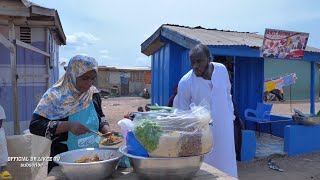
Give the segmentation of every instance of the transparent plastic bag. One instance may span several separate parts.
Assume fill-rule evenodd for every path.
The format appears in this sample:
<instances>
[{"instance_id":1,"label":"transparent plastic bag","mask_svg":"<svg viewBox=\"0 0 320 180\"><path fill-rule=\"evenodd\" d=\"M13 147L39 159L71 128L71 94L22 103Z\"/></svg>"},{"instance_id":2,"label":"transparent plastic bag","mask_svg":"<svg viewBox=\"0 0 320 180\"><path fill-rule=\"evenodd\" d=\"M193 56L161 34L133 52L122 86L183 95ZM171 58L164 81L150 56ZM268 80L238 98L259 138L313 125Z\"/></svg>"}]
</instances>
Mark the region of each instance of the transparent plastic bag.
<instances>
[{"instance_id":1,"label":"transparent plastic bag","mask_svg":"<svg viewBox=\"0 0 320 180\"><path fill-rule=\"evenodd\" d=\"M192 105L190 110L186 111L176 110L172 113L154 112L137 114L133 121L134 125L133 131L135 136L148 152L149 156L154 157L177 157L198 155L207 153L212 150L213 142L213 137L208 124L212 122L210 112L203 106L196 106Z\"/></svg>"}]
</instances>

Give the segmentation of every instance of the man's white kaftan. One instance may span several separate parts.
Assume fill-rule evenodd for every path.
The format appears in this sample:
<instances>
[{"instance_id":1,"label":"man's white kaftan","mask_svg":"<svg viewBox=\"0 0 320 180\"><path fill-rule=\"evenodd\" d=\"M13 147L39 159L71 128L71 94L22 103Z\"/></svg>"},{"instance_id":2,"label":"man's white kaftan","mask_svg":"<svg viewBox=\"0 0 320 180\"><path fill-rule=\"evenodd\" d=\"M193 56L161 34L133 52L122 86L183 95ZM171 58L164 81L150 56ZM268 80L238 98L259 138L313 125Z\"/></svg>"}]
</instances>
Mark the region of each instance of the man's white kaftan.
<instances>
[{"instance_id":1,"label":"man's white kaftan","mask_svg":"<svg viewBox=\"0 0 320 180\"><path fill-rule=\"evenodd\" d=\"M230 92L231 88L228 72L225 66L219 63L211 63L214 65L214 69L211 80L206 80L201 77L197 77L191 70L182 77L178 85L178 93L174 100L173 107L184 110L188 110L191 103L195 103L195 105L199 105L202 101L206 101L210 106L211 113L213 124L211 127L214 139L213 146L213 151L205 156L205 162L232 176L237 178L237 169L234 136L234 127L233 122L234 118L233 109L233 105Z\"/></svg>"}]
</instances>

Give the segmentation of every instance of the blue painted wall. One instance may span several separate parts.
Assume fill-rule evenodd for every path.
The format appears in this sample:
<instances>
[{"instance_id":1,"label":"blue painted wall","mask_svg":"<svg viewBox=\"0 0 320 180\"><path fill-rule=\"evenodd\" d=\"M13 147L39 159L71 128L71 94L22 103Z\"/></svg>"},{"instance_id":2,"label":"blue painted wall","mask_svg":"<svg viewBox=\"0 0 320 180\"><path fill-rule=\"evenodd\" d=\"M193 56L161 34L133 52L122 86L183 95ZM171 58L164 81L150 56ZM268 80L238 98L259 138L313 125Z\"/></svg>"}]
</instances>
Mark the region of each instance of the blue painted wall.
<instances>
[{"instance_id":1,"label":"blue painted wall","mask_svg":"<svg viewBox=\"0 0 320 180\"><path fill-rule=\"evenodd\" d=\"M255 108L258 102L262 102L263 96L263 70L264 72L263 65L263 59L259 58L239 57L235 57L234 70L234 105L236 105L242 119L244 119L244 113L245 109L250 108Z\"/></svg>"},{"instance_id":2,"label":"blue painted wall","mask_svg":"<svg viewBox=\"0 0 320 180\"><path fill-rule=\"evenodd\" d=\"M296 125L292 125L290 126L286 126L285 129L285 134L284 149L288 154L289 155L296 155L314 152L319 152L320 150L320 141L318 141L318 140L320 136L320 126L310 126Z\"/></svg>"},{"instance_id":3,"label":"blue painted wall","mask_svg":"<svg viewBox=\"0 0 320 180\"><path fill-rule=\"evenodd\" d=\"M188 59L183 58L183 54L186 54L185 49L175 43L171 42L172 43L168 43L151 56L151 60L152 72L151 99L151 103L166 106L175 86L184 74L182 70L183 68L184 70L188 69L188 63L189 63Z\"/></svg>"},{"instance_id":4,"label":"blue painted wall","mask_svg":"<svg viewBox=\"0 0 320 180\"><path fill-rule=\"evenodd\" d=\"M0 50L2 58L0 62L0 103L5 110L6 116L7 117L4 123L4 127L7 135L13 135L13 113L19 113L18 117L21 122L20 125L21 131L22 131L28 128L28 123L24 123L23 121L30 121L33 113L34 109L38 103L44 92L46 91L48 82L44 77L32 78L22 78L22 77L18 79L18 108L19 112L13 111L12 88L11 77L10 54L7 48L0 44ZM18 74L47 74L47 68L46 61L44 56L38 53L32 52L33 51L17 46L17 70ZM32 45L40 49L45 50L45 42L34 42L30 45ZM55 71L55 67L52 71Z\"/></svg>"},{"instance_id":5,"label":"blue painted wall","mask_svg":"<svg viewBox=\"0 0 320 180\"><path fill-rule=\"evenodd\" d=\"M1 43L0 44L0 55L1 53L0 60L0 64L6 64L10 65L10 53L8 49ZM0 78L4 78L5 77L0 77Z\"/></svg>"},{"instance_id":6,"label":"blue painted wall","mask_svg":"<svg viewBox=\"0 0 320 180\"><path fill-rule=\"evenodd\" d=\"M185 50L182 52L181 59L181 68L180 77L182 77L188 72L191 70L191 65L189 57L189 54L190 50Z\"/></svg>"},{"instance_id":7,"label":"blue painted wall","mask_svg":"<svg viewBox=\"0 0 320 180\"><path fill-rule=\"evenodd\" d=\"M311 74L310 66L310 62L305 61L293 60L282 60L266 59L264 63L265 65L264 77L267 79L288 73L296 73L296 74L298 78L296 82L296 84L291 85L291 99L294 100L310 100L310 78L311 80L310 72ZM316 89L315 94L316 100L319 96L319 65L316 64L315 69L316 77L315 75ZM286 86L285 88L284 86L284 99L289 101L290 97L290 86Z\"/></svg>"},{"instance_id":8,"label":"blue painted wall","mask_svg":"<svg viewBox=\"0 0 320 180\"><path fill-rule=\"evenodd\" d=\"M167 44L164 46L155 53L152 56L152 91L151 96L152 94L151 100L152 104L164 105L164 97L165 91L164 93L165 88L164 87L169 83L162 81L164 80L164 76L169 76L164 73L169 74L169 69L165 69L164 67L165 63L169 61L170 56L169 52L170 44Z\"/></svg>"},{"instance_id":9,"label":"blue painted wall","mask_svg":"<svg viewBox=\"0 0 320 180\"><path fill-rule=\"evenodd\" d=\"M7 135L13 135L13 114L18 112L19 116L20 124L21 131L22 131L28 128L28 123L31 119L33 112L40 99L47 89L48 84L48 80L45 78L40 76L36 78L18 78L18 104L19 112L14 111L12 106L13 102L12 97L11 68L10 55L9 50L0 43L0 55L1 53L0 62L0 103L5 110L7 118L4 122L4 126ZM54 64L53 62L54 67L52 69L47 69L49 68L46 61L45 56L27 49L17 46L17 68L18 74L47 74L49 70L50 79L49 80L49 87L58 80L59 70L58 65L58 49L59 47L56 42L52 39L54 47ZM36 34L41 41L32 41L31 45L40 49L46 51L46 47L45 36L43 37L38 34ZM42 30L45 32L45 29Z\"/></svg>"},{"instance_id":10,"label":"blue painted wall","mask_svg":"<svg viewBox=\"0 0 320 180\"><path fill-rule=\"evenodd\" d=\"M21 64L36 65L45 65L46 63L45 56L39 53L31 51L31 50L23 48L19 46L18 45L17 52L17 65ZM46 47L45 42L32 42L31 45L44 51ZM10 63L10 58L9 60L9 65Z\"/></svg>"}]
</instances>

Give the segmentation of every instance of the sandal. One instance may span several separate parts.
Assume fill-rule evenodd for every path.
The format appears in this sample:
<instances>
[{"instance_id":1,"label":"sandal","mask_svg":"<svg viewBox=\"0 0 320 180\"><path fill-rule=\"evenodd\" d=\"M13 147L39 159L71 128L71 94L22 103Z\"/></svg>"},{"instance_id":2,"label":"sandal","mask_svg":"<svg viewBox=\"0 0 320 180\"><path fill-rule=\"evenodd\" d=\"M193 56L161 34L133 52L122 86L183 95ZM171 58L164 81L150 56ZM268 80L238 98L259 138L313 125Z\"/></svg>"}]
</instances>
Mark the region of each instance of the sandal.
<instances>
[{"instance_id":1,"label":"sandal","mask_svg":"<svg viewBox=\"0 0 320 180\"><path fill-rule=\"evenodd\" d=\"M0 174L0 179L3 180L8 180L12 179L12 178L11 174L7 171L5 171Z\"/></svg>"},{"instance_id":2,"label":"sandal","mask_svg":"<svg viewBox=\"0 0 320 180\"><path fill-rule=\"evenodd\" d=\"M269 168L280 172L284 172L284 170L279 167L272 159L270 159L267 164L268 164Z\"/></svg>"}]
</instances>

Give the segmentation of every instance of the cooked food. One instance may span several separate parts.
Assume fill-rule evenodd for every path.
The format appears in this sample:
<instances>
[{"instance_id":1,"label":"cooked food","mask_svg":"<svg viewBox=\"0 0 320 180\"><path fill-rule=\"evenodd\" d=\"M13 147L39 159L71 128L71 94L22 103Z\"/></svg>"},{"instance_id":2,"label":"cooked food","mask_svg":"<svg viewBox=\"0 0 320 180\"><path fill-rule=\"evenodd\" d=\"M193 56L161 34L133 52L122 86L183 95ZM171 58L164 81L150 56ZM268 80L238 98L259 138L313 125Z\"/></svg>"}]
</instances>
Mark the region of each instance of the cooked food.
<instances>
[{"instance_id":1,"label":"cooked food","mask_svg":"<svg viewBox=\"0 0 320 180\"><path fill-rule=\"evenodd\" d=\"M92 162L103 161L101 160L100 160L98 155L96 154L92 157L93 156L89 157L91 156L85 156L81 158L80 159L75 161L75 163L87 163Z\"/></svg>"},{"instance_id":2,"label":"cooked food","mask_svg":"<svg viewBox=\"0 0 320 180\"><path fill-rule=\"evenodd\" d=\"M105 145L117 143L122 141L122 138L118 136L113 135L109 135L111 136L108 136L104 139L101 141L100 140L100 144Z\"/></svg>"}]
</instances>

